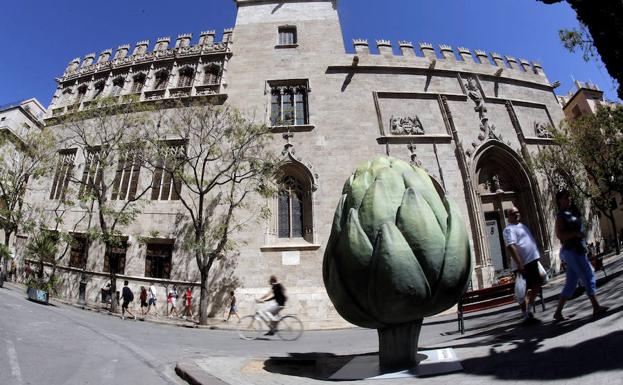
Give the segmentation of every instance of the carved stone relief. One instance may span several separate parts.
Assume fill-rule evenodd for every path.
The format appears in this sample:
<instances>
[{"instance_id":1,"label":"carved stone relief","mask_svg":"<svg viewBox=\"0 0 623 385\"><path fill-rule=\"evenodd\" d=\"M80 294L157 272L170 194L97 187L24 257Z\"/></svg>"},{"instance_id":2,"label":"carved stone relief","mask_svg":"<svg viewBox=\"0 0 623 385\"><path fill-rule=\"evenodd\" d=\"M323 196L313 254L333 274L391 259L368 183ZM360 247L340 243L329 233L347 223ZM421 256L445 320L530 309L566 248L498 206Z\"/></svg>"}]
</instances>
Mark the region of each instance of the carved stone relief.
<instances>
[{"instance_id":1,"label":"carved stone relief","mask_svg":"<svg viewBox=\"0 0 623 385\"><path fill-rule=\"evenodd\" d=\"M472 144L473 149L466 150L466 154L471 157L473 150L477 148L481 143L489 139L495 139L493 140L503 141L502 135L496 132L495 125L490 124L487 114L487 107L474 77L469 77L465 85L467 91L467 95L475 104L474 111L478 112L480 121L480 125L479 127L482 132L478 136L478 142L474 141Z\"/></svg>"},{"instance_id":2,"label":"carved stone relief","mask_svg":"<svg viewBox=\"0 0 623 385\"><path fill-rule=\"evenodd\" d=\"M419 118L416 114L414 117L396 117L392 116L390 119L390 132L394 135L422 135L426 133Z\"/></svg>"},{"instance_id":3,"label":"carved stone relief","mask_svg":"<svg viewBox=\"0 0 623 385\"><path fill-rule=\"evenodd\" d=\"M549 130L549 124L548 124L544 122L539 122L535 121L534 124L534 129L535 133L538 138L552 138L553 136L551 132Z\"/></svg>"}]
</instances>

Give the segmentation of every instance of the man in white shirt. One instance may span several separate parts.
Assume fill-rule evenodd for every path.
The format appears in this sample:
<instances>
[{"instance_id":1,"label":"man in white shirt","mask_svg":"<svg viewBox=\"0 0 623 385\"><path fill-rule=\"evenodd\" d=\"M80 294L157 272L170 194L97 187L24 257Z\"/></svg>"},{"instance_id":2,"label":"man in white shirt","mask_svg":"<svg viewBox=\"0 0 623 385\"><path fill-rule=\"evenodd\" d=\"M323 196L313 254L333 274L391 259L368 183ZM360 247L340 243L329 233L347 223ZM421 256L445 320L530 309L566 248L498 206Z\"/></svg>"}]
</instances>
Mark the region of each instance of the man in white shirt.
<instances>
[{"instance_id":1,"label":"man in white shirt","mask_svg":"<svg viewBox=\"0 0 623 385\"><path fill-rule=\"evenodd\" d=\"M527 294L524 300L520 303L520 307L523 314L525 323L534 323L538 321L529 310L529 306L533 304L535 297L541 292L542 278L539 271L539 262L540 254L534 238L527 227L520 222L520 213L517 207L512 207L508 212L508 221L509 223L503 232L506 248L512 260L512 266L517 276L521 275L526 281Z\"/></svg>"},{"instance_id":2,"label":"man in white shirt","mask_svg":"<svg viewBox=\"0 0 623 385\"><path fill-rule=\"evenodd\" d=\"M156 288L154 283L152 283L149 288L148 291L148 308L145 314L145 315L149 314L151 308L153 305L155 315L158 316L157 310L156 307L157 295Z\"/></svg>"}]
</instances>

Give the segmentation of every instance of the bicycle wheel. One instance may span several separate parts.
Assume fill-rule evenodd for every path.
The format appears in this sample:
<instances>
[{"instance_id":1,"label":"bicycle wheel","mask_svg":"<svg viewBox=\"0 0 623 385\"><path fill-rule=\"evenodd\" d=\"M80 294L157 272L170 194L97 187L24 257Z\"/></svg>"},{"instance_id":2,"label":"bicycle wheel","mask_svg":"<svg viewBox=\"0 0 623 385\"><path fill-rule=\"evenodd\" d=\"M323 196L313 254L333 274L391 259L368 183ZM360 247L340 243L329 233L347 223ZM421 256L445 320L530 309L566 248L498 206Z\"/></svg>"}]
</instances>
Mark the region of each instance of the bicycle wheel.
<instances>
[{"instance_id":1,"label":"bicycle wheel","mask_svg":"<svg viewBox=\"0 0 623 385\"><path fill-rule=\"evenodd\" d=\"M303 331L303 323L295 316L291 315L287 315L281 318L277 326L277 334L282 340L291 341L298 339L302 335Z\"/></svg>"},{"instance_id":2,"label":"bicycle wheel","mask_svg":"<svg viewBox=\"0 0 623 385\"><path fill-rule=\"evenodd\" d=\"M241 338L247 340L253 340L259 337L265 329L268 329L263 326L264 322L256 317L255 315L248 315L241 318L238 324L238 333Z\"/></svg>"}]
</instances>

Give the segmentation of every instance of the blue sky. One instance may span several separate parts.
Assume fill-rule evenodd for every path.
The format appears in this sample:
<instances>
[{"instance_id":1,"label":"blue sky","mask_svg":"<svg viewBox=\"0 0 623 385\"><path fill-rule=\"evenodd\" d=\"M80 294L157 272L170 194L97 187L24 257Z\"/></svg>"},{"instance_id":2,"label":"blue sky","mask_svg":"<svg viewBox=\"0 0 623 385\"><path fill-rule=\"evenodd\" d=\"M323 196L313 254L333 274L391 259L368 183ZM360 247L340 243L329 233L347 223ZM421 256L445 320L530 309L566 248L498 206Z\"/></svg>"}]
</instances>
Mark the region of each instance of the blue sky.
<instances>
[{"instance_id":1,"label":"blue sky","mask_svg":"<svg viewBox=\"0 0 623 385\"><path fill-rule=\"evenodd\" d=\"M0 29L3 51L0 55L0 104L34 96L47 106L55 89L54 78L62 74L68 62L73 58L145 39L151 40L150 50L158 36L171 36L173 40L178 34L192 32L195 42L201 30L216 29L218 34L225 28L234 26L236 10L233 0L207 0L180 2L157 0L109 0L105 2L92 2L72 0L47 1L43 0L12 0L4 2ZM558 37L558 29L578 26L575 14L566 4L548 5L532 0L339 0L338 5L347 50L352 51L352 38L367 38L373 46L375 39L390 39L396 47L398 39L425 42L478 49L541 62L550 81L559 80L562 84L557 92L563 94L572 88L572 78L594 82L605 92L607 98L616 99L616 92L612 81L604 67L593 62L584 62L579 53L571 54L563 48Z\"/></svg>"}]
</instances>

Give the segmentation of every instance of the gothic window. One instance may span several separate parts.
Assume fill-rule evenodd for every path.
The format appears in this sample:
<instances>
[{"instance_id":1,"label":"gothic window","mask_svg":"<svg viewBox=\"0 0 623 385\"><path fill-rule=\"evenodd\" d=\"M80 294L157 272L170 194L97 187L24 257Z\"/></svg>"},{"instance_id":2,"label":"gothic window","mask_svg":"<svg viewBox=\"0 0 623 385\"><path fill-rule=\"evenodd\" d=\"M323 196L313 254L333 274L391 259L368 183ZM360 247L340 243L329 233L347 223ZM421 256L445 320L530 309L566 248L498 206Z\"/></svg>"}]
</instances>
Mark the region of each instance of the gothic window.
<instances>
[{"instance_id":1,"label":"gothic window","mask_svg":"<svg viewBox=\"0 0 623 385\"><path fill-rule=\"evenodd\" d=\"M182 183L178 175L177 177L171 172L178 168L176 163L180 161L185 146L177 143L172 143L165 146L155 168L152 184L152 191L151 200L180 200L179 194L181 190Z\"/></svg>"},{"instance_id":2,"label":"gothic window","mask_svg":"<svg viewBox=\"0 0 623 385\"><path fill-rule=\"evenodd\" d=\"M71 89L65 89L62 94L62 103L65 104L70 104L71 102L72 97L73 93Z\"/></svg>"},{"instance_id":3,"label":"gothic window","mask_svg":"<svg viewBox=\"0 0 623 385\"><path fill-rule=\"evenodd\" d=\"M194 71L192 68L188 67L184 67L179 70L179 74L178 87L190 87L192 84L193 79Z\"/></svg>"},{"instance_id":4,"label":"gothic window","mask_svg":"<svg viewBox=\"0 0 623 385\"><path fill-rule=\"evenodd\" d=\"M64 196L73 173L74 163L76 153L76 149L69 150L65 150L59 151L59 159L57 165L49 198L52 199L59 199L64 198Z\"/></svg>"},{"instance_id":5,"label":"gothic window","mask_svg":"<svg viewBox=\"0 0 623 385\"><path fill-rule=\"evenodd\" d=\"M308 102L308 94L307 87L303 85L296 86L280 86L271 88L271 126L304 125L309 123Z\"/></svg>"},{"instance_id":6,"label":"gothic window","mask_svg":"<svg viewBox=\"0 0 623 385\"><path fill-rule=\"evenodd\" d=\"M157 90L161 90L166 88L168 81L169 77L169 73L165 70L161 70L155 74L155 82L154 89Z\"/></svg>"},{"instance_id":7,"label":"gothic window","mask_svg":"<svg viewBox=\"0 0 623 385\"><path fill-rule=\"evenodd\" d=\"M101 166L99 157L100 151L100 147L94 147L87 150L84 169L80 187L79 196L83 197L91 193L92 190L97 188L102 179L103 173Z\"/></svg>"},{"instance_id":8,"label":"gothic window","mask_svg":"<svg viewBox=\"0 0 623 385\"><path fill-rule=\"evenodd\" d=\"M77 90L77 96L76 103L80 103L84 98L87 92L87 90L88 88L86 84L82 84L84 85L79 86Z\"/></svg>"},{"instance_id":9,"label":"gothic window","mask_svg":"<svg viewBox=\"0 0 623 385\"><path fill-rule=\"evenodd\" d=\"M122 91L124 86L125 80L123 77L118 77L113 80L113 86L111 94L113 96L118 96L120 95Z\"/></svg>"},{"instance_id":10,"label":"gothic window","mask_svg":"<svg viewBox=\"0 0 623 385\"><path fill-rule=\"evenodd\" d=\"M141 73L134 76L131 91L133 93L140 93L145 85L146 77L144 74Z\"/></svg>"},{"instance_id":11,"label":"gothic window","mask_svg":"<svg viewBox=\"0 0 623 385\"><path fill-rule=\"evenodd\" d=\"M86 256L86 239L84 235L75 233L72 236L72 240L70 246L70 252L69 267L78 268L83 268L85 262Z\"/></svg>"},{"instance_id":12,"label":"gothic window","mask_svg":"<svg viewBox=\"0 0 623 385\"><path fill-rule=\"evenodd\" d=\"M123 240L119 246L112 247L111 254L105 253L104 261L103 272L110 272L111 268L116 274L124 274L125 269L127 246L127 240Z\"/></svg>"},{"instance_id":13,"label":"gothic window","mask_svg":"<svg viewBox=\"0 0 623 385\"><path fill-rule=\"evenodd\" d=\"M293 45L297 44L297 31L295 26L283 26L278 28L279 36L279 45Z\"/></svg>"},{"instance_id":14,"label":"gothic window","mask_svg":"<svg viewBox=\"0 0 623 385\"><path fill-rule=\"evenodd\" d=\"M276 209L277 215L277 234L278 238L304 238L309 241L312 234L311 195L311 186L296 170L285 168L285 175L281 179L279 185L279 191L277 197L277 205Z\"/></svg>"},{"instance_id":15,"label":"gothic window","mask_svg":"<svg viewBox=\"0 0 623 385\"><path fill-rule=\"evenodd\" d=\"M113 187L111 199L114 200L130 200L135 199L140 172L141 163L140 154L137 152L130 149L120 153L115 178L113 182Z\"/></svg>"},{"instance_id":16,"label":"gothic window","mask_svg":"<svg viewBox=\"0 0 623 385\"><path fill-rule=\"evenodd\" d=\"M219 65L213 64L210 65L206 66L204 70L204 85L208 85L217 84L220 82L221 69Z\"/></svg>"},{"instance_id":17,"label":"gothic window","mask_svg":"<svg viewBox=\"0 0 623 385\"><path fill-rule=\"evenodd\" d=\"M164 279L170 279L171 265L173 248L174 244L147 243L147 246L145 262L145 277L148 277Z\"/></svg>"},{"instance_id":18,"label":"gothic window","mask_svg":"<svg viewBox=\"0 0 623 385\"><path fill-rule=\"evenodd\" d=\"M105 84L104 80L99 80L101 81L96 82L94 86L94 92L93 99L100 97L104 89L105 85Z\"/></svg>"}]
</instances>

